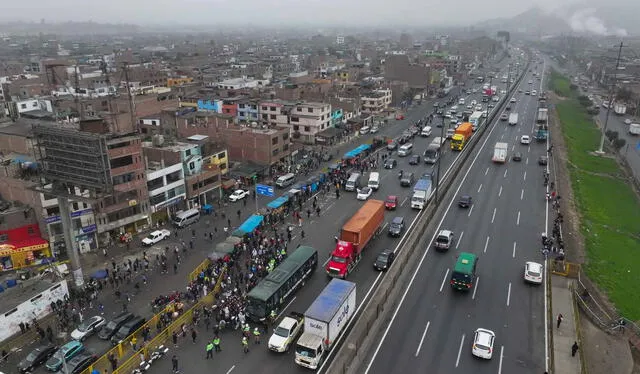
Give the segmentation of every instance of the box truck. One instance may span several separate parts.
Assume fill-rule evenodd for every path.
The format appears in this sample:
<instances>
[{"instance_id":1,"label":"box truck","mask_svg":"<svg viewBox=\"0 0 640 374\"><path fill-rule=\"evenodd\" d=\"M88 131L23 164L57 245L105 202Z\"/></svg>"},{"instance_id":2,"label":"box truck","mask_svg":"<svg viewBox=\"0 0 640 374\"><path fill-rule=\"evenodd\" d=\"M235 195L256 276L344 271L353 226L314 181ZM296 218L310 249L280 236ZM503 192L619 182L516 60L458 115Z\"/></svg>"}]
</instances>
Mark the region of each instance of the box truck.
<instances>
[{"instance_id":1,"label":"box truck","mask_svg":"<svg viewBox=\"0 0 640 374\"><path fill-rule=\"evenodd\" d=\"M492 159L493 162L501 163L505 163L507 159L508 148L508 144L507 143L497 142L494 148L494 153Z\"/></svg>"}]
</instances>

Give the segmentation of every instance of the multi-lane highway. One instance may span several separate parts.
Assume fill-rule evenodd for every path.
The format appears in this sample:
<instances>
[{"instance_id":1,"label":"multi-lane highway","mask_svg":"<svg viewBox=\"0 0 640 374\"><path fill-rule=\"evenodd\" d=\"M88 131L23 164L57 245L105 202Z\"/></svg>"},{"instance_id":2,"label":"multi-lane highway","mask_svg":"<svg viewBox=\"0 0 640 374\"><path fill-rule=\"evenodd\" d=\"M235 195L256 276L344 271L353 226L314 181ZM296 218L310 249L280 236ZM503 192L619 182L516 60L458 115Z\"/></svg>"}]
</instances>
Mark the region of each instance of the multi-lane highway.
<instances>
[{"instance_id":1,"label":"multi-lane highway","mask_svg":"<svg viewBox=\"0 0 640 374\"><path fill-rule=\"evenodd\" d=\"M313 246L319 251L320 261L318 270L298 293L283 313L294 311L304 312L328 282L329 278L324 274L324 265L335 245L334 236L342 225L352 216L363 203L356 200L354 193L342 192L339 199L332 193L318 199L321 210L321 216L304 222L305 238L301 239L299 229L293 239L293 245L299 243ZM404 188L399 185L398 171L414 172L417 178L425 172L431 169L430 165L421 164L416 166L408 165L409 157L399 157L394 153L392 157L398 161L398 166L391 170L379 168L381 175L381 187L370 198L383 200L389 195L399 195L400 205L397 210L385 214L384 234L377 239L366 249L363 259L356 270L348 279L357 283L358 289L358 303L361 304L382 278L379 273L373 270L373 262L379 252L387 248L395 248L402 239L387 237L386 230L390 221L396 216L404 216L408 229L419 212L410 208L409 203L412 188ZM246 354L242 353L240 334L235 332L226 332L221 336L223 353L215 355L213 360L208 362L206 371L216 373L246 373L251 372L268 373L295 372L305 370L295 365L292 352L285 354L275 354L267 350L265 344L251 347L251 351ZM201 372L204 359L204 339L211 337L201 331L202 343L194 345L190 343L183 345L173 353L177 354L182 372ZM393 121L382 129L378 135L397 137L413 123L423 118L433 111L433 99L407 111L405 121ZM430 137L423 138L417 135L413 140L414 146L413 154L422 154L435 135L439 136L440 129L434 126L433 133ZM448 143L442 158L441 171L443 175L459 153L448 151ZM170 370L170 360L163 360L153 367L160 372ZM481 101L481 89L469 96L465 95L467 103L473 100ZM506 61L502 65L501 74L506 74ZM271 332L263 334L266 341ZM362 142L366 142L368 137L364 137Z\"/></svg>"},{"instance_id":2,"label":"multi-lane highway","mask_svg":"<svg viewBox=\"0 0 640 374\"><path fill-rule=\"evenodd\" d=\"M424 252L389 324L379 334L378 343L367 359L363 371L373 374L413 372L434 373L539 373L545 370L545 285L533 286L523 283L525 261L544 262L540 243L541 233L546 231L548 218L543 173L546 167L538 165L538 158L546 153L548 144L532 142L529 146L519 143L522 135L532 136L538 98L518 93L513 95L517 100L511 111L519 113L519 125L509 126L506 121L495 121L454 189L456 195L447 205L444 215L436 218L423 237ZM457 256L461 252L471 252L479 257L475 286L467 293L461 293L448 286ZM492 330L496 335L492 359L488 362L471 355L474 332L478 327ZM441 253L432 250L433 240L440 229L448 229L455 232L454 246L447 252ZM507 142L509 146L509 161L505 164L492 163L493 148L496 142ZM457 197L464 194L472 195L474 203L469 209L458 208ZM528 80L533 80L534 89L541 91L541 83L527 73L519 88L530 90ZM515 152L522 152L522 161L517 162L510 159Z\"/></svg>"}]
</instances>

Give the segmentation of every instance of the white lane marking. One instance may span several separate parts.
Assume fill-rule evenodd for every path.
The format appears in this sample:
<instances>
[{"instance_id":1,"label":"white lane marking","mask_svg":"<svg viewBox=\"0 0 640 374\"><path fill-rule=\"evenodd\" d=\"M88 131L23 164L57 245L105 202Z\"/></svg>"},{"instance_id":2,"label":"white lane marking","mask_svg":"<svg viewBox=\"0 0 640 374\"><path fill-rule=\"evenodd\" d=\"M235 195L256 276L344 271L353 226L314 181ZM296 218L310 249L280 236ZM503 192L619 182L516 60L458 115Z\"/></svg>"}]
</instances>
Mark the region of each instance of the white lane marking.
<instances>
[{"instance_id":1,"label":"white lane marking","mask_svg":"<svg viewBox=\"0 0 640 374\"><path fill-rule=\"evenodd\" d=\"M487 167L485 171L485 175L487 175L489 170L489 167Z\"/></svg>"},{"instance_id":2,"label":"white lane marking","mask_svg":"<svg viewBox=\"0 0 640 374\"><path fill-rule=\"evenodd\" d=\"M226 373L226 374L230 374L235 368L237 366L233 365Z\"/></svg>"},{"instance_id":3,"label":"white lane marking","mask_svg":"<svg viewBox=\"0 0 640 374\"><path fill-rule=\"evenodd\" d=\"M490 236L487 236L485 243L484 249L483 252L486 253L487 251L488 245L490 240Z\"/></svg>"},{"instance_id":4,"label":"white lane marking","mask_svg":"<svg viewBox=\"0 0 640 374\"><path fill-rule=\"evenodd\" d=\"M504 134L502 134L500 138L502 140L504 138Z\"/></svg>"},{"instance_id":5,"label":"white lane marking","mask_svg":"<svg viewBox=\"0 0 640 374\"><path fill-rule=\"evenodd\" d=\"M515 149L515 145L512 145L512 153Z\"/></svg>"},{"instance_id":6,"label":"white lane marking","mask_svg":"<svg viewBox=\"0 0 640 374\"><path fill-rule=\"evenodd\" d=\"M385 228L387 227L389 223L387 222L385 222L381 230L381 232L384 232Z\"/></svg>"},{"instance_id":7,"label":"white lane marking","mask_svg":"<svg viewBox=\"0 0 640 374\"><path fill-rule=\"evenodd\" d=\"M463 237L464 233L464 232L465 231L461 232L461 234L456 243L456 249L458 249L458 247Z\"/></svg>"},{"instance_id":8,"label":"white lane marking","mask_svg":"<svg viewBox=\"0 0 640 374\"><path fill-rule=\"evenodd\" d=\"M528 146L527 148L527 152L530 153L531 148Z\"/></svg>"},{"instance_id":9,"label":"white lane marking","mask_svg":"<svg viewBox=\"0 0 640 374\"><path fill-rule=\"evenodd\" d=\"M483 186L481 183L478 188L477 192L478 194L481 190Z\"/></svg>"},{"instance_id":10,"label":"white lane marking","mask_svg":"<svg viewBox=\"0 0 640 374\"><path fill-rule=\"evenodd\" d=\"M460 359L461 358L461 354L463 347L465 338L465 334L463 334L461 340L459 350L457 357L457 359L455 365L456 369L459 365Z\"/></svg>"},{"instance_id":11,"label":"white lane marking","mask_svg":"<svg viewBox=\"0 0 640 374\"><path fill-rule=\"evenodd\" d=\"M479 280L480 277L478 276L476 279L474 286L474 288L472 296L472 300L475 300L476 294L478 288Z\"/></svg>"},{"instance_id":12,"label":"white lane marking","mask_svg":"<svg viewBox=\"0 0 640 374\"><path fill-rule=\"evenodd\" d=\"M502 368L504 353L504 346L501 346L500 357L499 363L498 374L501 374L502 372Z\"/></svg>"},{"instance_id":13,"label":"white lane marking","mask_svg":"<svg viewBox=\"0 0 640 374\"><path fill-rule=\"evenodd\" d=\"M277 319L279 319L279 318L291 304L295 301L296 297L295 295L290 301L280 312L277 316Z\"/></svg>"},{"instance_id":14,"label":"white lane marking","mask_svg":"<svg viewBox=\"0 0 640 374\"><path fill-rule=\"evenodd\" d=\"M527 173L525 170L523 177L523 180L526 181L526 177Z\"/></svg>"},{"instance_id":15,"label":"white lane marking","mask_svg":"<svg viewBox=\"0 0 640 374\"><path fill-rule=\"evenodd\" d=\"M500 198L503 189L501 185L499 191L498 195Z\"/></svg>"},{"instance_id":16,"label":"white lane marking","mask_svg":"<svg viewBox=\"0 0 640 374\"><path fill-rule=\"evenodd\" d=\"M470 217L472 213L474 206L473 204L472 204L468 214L468 217Z\"/></svg>"},{"instance_id":17,"label":"white lane marking","mask_svg":"<svg viewBox=\"0 0 640 374\"><path fill-rule=\"evenodd\" d=\"M447 270L443 278L439 292L442 292L447 278L449 273L449 269L447 267Z\"/></svg>"},{"instance_id":18,"label":"white lane marking","mask_svg":"<svg viewBox=\"0 0 640 374\"><path fill-rule=\"evenodd\" d=\"M428 330L430 325L430 321L428 321L425 328L418 346L416 351L415 356L416 357L418 356L422 345Z\"/></svg>"},{"instance_id":19,"label":"white lane marking","mask_svg":"<svg viewBox=\"0 0 640 374\"><path fill-rule=\"evenodd\" d=\"M506 178L508 170L509 169L505 169L503 177Z\"/></svg>"},{"instance_id":20,"label":"white lane marking","mask_svg":"<svg viewBox=\"0 0 640 374\"><path fill-rule=\"evenodd\" d=\"M491 223L494 223L495 218L497 209L498 208L494 208L493 214L492 216Z\"/></svg>"},{"instance_id":21,"label":"white lane marking","mask_svg":"<svg viewBox=\"0 0 640 374\"><path fill-rule=\"evenodd\" d=\"M514 240L513 247L513 252L512 257L515 258L516 256L516 250L517 244Z\"/></svg>"},{"instance_id":22,"label":"white lane marking","mask_svg":"<svg viewBox=\"0 0 640 374\"><path fill-rule=\"evenodd\" d=\"M511 285L511 283L509 283L508 288L507 298L506 305L509 306L510 304Z\"/></svg>"},{"instance_id":23,"label":"white lane marking","mask_svg":"<svg viewBox=\"0 0 640 374\"><path fill-rule=\"evenodd\" d=\"M524 190L523 188L521 191L521 194L520 199L523 200Z\"/></svg>"},{"instance_id":24,"label":"white lane marking","mask_svg":"<svg viewBox=\"0 0 640 374\"><path fill-rule=\"evenodd\" d=\"M428 254L431 247L429 247L424 252L398 304L380 340L364 373L366 374L370 371L381 348L413 284ZM466 171L456 190L454 195L458 195L464 183L486 145L496 127L497 122L494 122L493 126L485 138L479 150L474 157L469 167ZM434 241L445 219L453 204L453 198L449 203L429 243ZM377 284L383 273L379 273L364 299L366 300ZM323 369L325 364L331 361L329 359L335 350L332 350L322 366L318 370L319 374ZM421 215L418 214L405 234L406 236L410 231L412 226ZM364 305L362 302L355 313L357 314ZM340 339L349 326L348 324L338 339ZM395 253L403 242L401 241L393 252ZM358 319L351 319L349 323L355 322ZM458 156L461 157L462 153ZM454 165L457 158L454 161Z\"/></svg>"},{"instance_id":25,"label":"white lane marking","mask_svg":"<svg viewBox=\"0 0 640 374\"><path fill-rule=\"evenodd\" d=\"M404 206L404 205L408 199L408 197L405 197L401 203L400 205L401 207Z\"/></svg>"},{"instance_id":26,"label":"white lane marking","mask_svg":"<svg viewBox=\"0 0 640 374\"><path fill-rule=\"evenodd\" d=\"M516 225L519 226L520 218L520 213L522 212L518 211Z\"/></svg>"}]
</instances>

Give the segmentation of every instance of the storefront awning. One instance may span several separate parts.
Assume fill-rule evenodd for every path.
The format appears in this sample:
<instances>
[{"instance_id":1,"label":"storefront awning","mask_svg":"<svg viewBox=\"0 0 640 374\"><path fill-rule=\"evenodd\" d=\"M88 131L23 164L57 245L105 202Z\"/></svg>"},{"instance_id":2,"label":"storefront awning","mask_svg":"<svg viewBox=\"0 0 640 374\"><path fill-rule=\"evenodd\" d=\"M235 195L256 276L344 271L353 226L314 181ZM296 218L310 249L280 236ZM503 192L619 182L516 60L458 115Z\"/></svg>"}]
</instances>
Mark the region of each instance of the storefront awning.
<instances>
[{"instance_id":1,"label":"storefront awning","mask_svg":"<svg viewBox=\"0 0 640 374\"><path fill-rule=\"evenodd\" d=\"M41 238L31 238L20 241L11 242L0 245L0 256L6 256L13 252L22 252L38 250L47 249L49 246L49 242Z\"/></svg>"},{"instance_id":2,"label":"storefront awning","mask_svg":"<svg viewBox=\"0 0 640 374\"><path fill-rule=\"evenodd\" d=\"M239 228L232 233L232 236L241 237L245 235L253 232L262 222L264 217L260 215L253 215L247 219Z\"/></svg>"}]
</instances>

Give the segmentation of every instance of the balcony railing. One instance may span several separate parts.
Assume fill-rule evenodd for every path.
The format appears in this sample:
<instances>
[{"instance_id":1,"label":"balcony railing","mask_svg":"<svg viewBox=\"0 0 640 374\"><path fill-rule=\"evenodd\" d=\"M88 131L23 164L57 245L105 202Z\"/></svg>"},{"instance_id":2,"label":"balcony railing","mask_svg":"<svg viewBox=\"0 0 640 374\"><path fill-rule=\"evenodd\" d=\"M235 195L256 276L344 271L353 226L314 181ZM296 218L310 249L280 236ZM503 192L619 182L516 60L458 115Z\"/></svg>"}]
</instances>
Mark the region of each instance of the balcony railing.
<instances>
[{"instance_id":1,"label":"balcony railing","mask_svg":"<svg viewBox=\"0 0 640 374\"><path fill-rule=\"evenodd\" d=\"M121 157L127 155L131 155L136 153L140 153L141 147L140 149L140 145L131 145L127 146L110 149L108 149L108 154L111 159Z\"/></svg>"}]
</instances>

